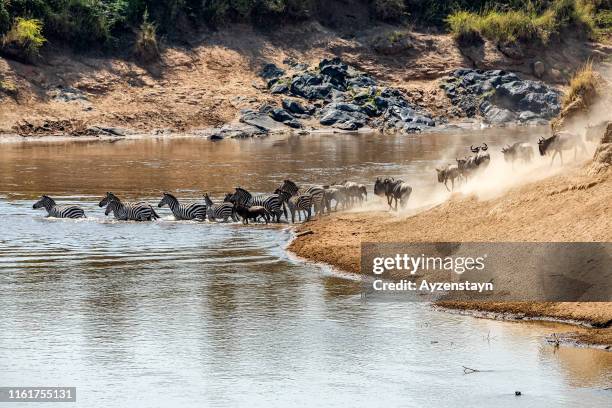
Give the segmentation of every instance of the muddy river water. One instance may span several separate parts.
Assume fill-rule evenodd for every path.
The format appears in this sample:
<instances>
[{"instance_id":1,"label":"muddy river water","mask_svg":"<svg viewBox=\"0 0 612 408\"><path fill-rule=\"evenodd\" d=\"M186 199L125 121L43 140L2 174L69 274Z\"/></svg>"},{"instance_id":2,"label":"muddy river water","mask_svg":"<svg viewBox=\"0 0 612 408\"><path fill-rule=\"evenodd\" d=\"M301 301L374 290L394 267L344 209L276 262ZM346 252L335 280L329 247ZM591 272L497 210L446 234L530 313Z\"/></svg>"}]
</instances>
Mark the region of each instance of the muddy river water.
<instances>
[{"instance_id":1,"label":"muddy river water","mask_svg":"<svg viewBox=\"0 0 612 408\"><path fill-rule=\"evenodd\" d=\"M467 153L466 146L485 140L495 153L507 140L536 140L544 129L499 129L414 136L319 135L213 142L191 138L82 142L0 144L0 386L76 386L78 407L230 407L343 406L366 407L458 407L462 406L531 407L612 407L612 353L598 350L549 346L543 336L565 328L555 324L499 322L435 311L425 303L362 303L357 281L327 268L296 260L283 251L291 235L286 228L172 221L168 208L160 209L161 220L153 223L114 222L96 204L107 190L127 199L147 200L156 205L163 191L174 192L179 198L199 200L204 191L217 198L239 185L255 192L271 191L286 177L305 185L347 179L367 183L370 193L375 176L402 176L417 189L436 189L434 167L441 159ZM89 218L73 221L47 219L31 205L40 194L48 194L63 202L82 204ZM462 365L483 370L466 376Z\"/></svg>"}]
</instances>

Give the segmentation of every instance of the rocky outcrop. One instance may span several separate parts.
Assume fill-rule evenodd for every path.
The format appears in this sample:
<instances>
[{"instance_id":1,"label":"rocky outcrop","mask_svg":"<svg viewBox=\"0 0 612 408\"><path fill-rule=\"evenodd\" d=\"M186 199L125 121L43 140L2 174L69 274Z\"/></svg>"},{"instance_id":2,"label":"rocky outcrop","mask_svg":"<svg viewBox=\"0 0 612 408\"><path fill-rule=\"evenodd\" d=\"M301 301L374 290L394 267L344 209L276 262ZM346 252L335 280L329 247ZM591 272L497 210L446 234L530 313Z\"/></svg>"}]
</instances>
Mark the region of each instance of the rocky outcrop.
<instances>
[{"instance_id":1,"label":"rocky outcrop","mask_svg":"<svg viewBox=\"0 0 612 408\"><path fill-rule=\"evenodd\" d=\"M424 130L435 126L435 122L428 113L408 102L400 90L379 86L376 80L348 65L338 58L322 59L315 70L292 61L293 74L289 76L276 75L272 78L269 72L279 73L270 66L265 70L268 88L272 94L283 94L293 97L282 99L282 109L277 108L267 111L270 117L277 121L292 127L301 127L300 123L297 119L317 119L319 124L345 130L356 130L367 126L384 130L390 129L410 133Z\"/></svg>"},{"instance_id":2,"label":"rocky outcrop","mask_svg":"<svg viewBox=\"0 0 612 408\"><path fill-rule=\"evenodd\" d=\"M482 116L485 122L493 124L503 124L511 122L532 123L544 122L556 116L560 110L560 93L556 90L539 81L523 80L515 74L500 70L489 70L459 69L454 72L441 86L452 103L464 114L469 117Z\"/></svg>"}]
</instances>

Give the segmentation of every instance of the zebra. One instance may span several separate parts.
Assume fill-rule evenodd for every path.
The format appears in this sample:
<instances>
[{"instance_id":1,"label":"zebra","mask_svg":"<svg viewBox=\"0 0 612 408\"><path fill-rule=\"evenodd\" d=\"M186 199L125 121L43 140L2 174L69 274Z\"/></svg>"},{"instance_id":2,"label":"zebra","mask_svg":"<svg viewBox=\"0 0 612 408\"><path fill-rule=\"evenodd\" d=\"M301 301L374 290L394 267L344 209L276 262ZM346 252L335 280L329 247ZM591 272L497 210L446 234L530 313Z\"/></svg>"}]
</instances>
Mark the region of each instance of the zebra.
<instances>
[{"instance_id":1,"label":"zebra","mask_svg":"<svg viewBox=\"0 0 612 408\"><path fill-rule=\"evenodd\" d=\"M374 188L374 194L381 196L386 196L389 207L392 208L392 201L395 200L395 210L397 211L398 200L399 200L401 207L404 208L412 192L412 188L407 183L402 180L398 180L386 178L383 180L377 177Z\"/></svg>"},{"instance_id":2,"label":"zebra","mask_svg":"<svg viewBox=\"0 0 612 408\"><path fill-rule=\"evenodd\" d=\"M291 222L295 224L295 213L297 212L299 220L301 222L301 213L303 210L305 217L306 221L310 220L311 214L312 202L313 198L311 194L300 194L298 191L298 194L292 197L289 192L283 190L279 189L275 190L275 194L279 195L285 204L286 202L288 207L291 215Z\"/></svg>"},{"instance_id":3,"label":"zebra","mask_svg":"<svg viewBox=\"0 0 612 408\"><path fill-rule=\"evenodd\" d=\"M253 196L250 192L237 186L234 193L226 195L226 201L234 204L238 203L246 207L257 206L262 206L271 214L273 219L276 219L276 222L280 222L282 214L288 220L286 208L282 199L278 194L274 194Z\"/></svg>"},{"instance_id":4,"label":"zebra","mask_svg":"<svg viewBox=\"0 0 612 408\"><path fill-rule=\"evenodd\" d=\"M315 214L323 214L325 210L326 206L325 190L323 186L312 186L302 193L305 194L310 194L312 197L312 203L314 207ZM289 193L293 196L297 195L301 192L299 188L292 180L284 180L282 185L278 188Z\"/></svg>"},{"instance_id":5,"label":"zebra","mask_svg":"<svg viewBox=\"0 0 612 408\"><path fill-rule=\"evenodd\" d=\"M33 209L38 209L44 207L48 214L47 217L64 218L86 218L84 210L77 206L57 206L55 201L50 197L46 195L42 195L40 200L33 205Z\"/></svg>"},{"instance_id":6,"label":"zebra","mask_svg":"<svg viewBox=\"0 0 612 408\"><path fill-rule=\"evenodd\" d=\"M151 221L160 218L151 205L145 202L129 203L124 203L111 192L107 192L105 197L100 202L98 207L102 207L106 206L105 215L108 215L112 211L114 215L115 219L125 221L129 220L140 221Z\"/></svg>"},{"instance_id":7,"label":"zebra","mask_svg":"<svg viewBox=\"0 0 612 408\"><path fill-rule=\"evenodd\" d=\"M207 209L206 213L209 220L214 221L218 219L222 219L225 223L231 217L234 222L238 221L233 204L226 202L215 204L208 195L208 193L204 194L204 199L206 203Z\"/></svg>"},{"instance_id":8,"label":"zebra","mask_svg":"<svg viewBox=\"0 0 612 408\"><path fill-rule=\"evenodd\" d=\"M181 205L178 200L171 194L167 193L163 193L163 197L157 206L161 208L165 205L169 206L176 220L194 220L203 221L206 219L207 205L195 203L188 205Z\"/></svg>"}]
</instances>

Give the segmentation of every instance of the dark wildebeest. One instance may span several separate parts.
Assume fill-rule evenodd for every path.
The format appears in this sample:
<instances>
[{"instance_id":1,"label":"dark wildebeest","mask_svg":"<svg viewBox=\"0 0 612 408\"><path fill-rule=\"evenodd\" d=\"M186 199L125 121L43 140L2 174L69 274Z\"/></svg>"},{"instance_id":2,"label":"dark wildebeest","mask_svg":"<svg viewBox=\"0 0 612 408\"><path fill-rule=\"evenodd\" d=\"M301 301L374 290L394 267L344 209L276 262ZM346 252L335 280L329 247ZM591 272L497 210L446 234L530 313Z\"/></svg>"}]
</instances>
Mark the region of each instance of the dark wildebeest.
<instances>
[{"instance_id":1,"label":"dark wildebeest","mask_svg":"<svg viewBox=\"0 0 612 408\"><path fill-rule=\"evenodd\" d=\"M490 157L489 153L482 153L487 151L488 147L486 143L484 143L480 146L475 147L470 145L470 150L476 155L466 157L463 159L456 159L459 170L460 175L467 181L469 176L473 173L480 169L483 169L487 167L490 161Z\"/></svg>"},{"instance_id":2,"label":"dark wildebeest","mask_svg":"<svg viewBox=\"0 0 612 408\"><path fill-rule=\"evenodd\" d=\"M255 222L261 217L265 221L266 225L270 221L271 215L267 209L262 206L255 206L247 207L239 203L234 203L235 212L242 218L244 224L248 224L249 219Z\"/></svg>"},{"instance_id":3,"label":"dark wildebeest","mask_svg":"<svg viewBox=\"0 0 612 408\"><path fill-rule=\"evenodd\" d=\"M394 209L397 211L398 200L402 208L404 208L412 192L412 188L405 182L401 180L396 180L387 178L383 179L377 178L374 187L374 194L381 196L386 196L388 204L391 210L393 200L395 200L395 205Z\"/></svg>"},{"instance_id":4,"label":"dark wildebeest","mask_svg":"<svg viewBox=\"0 0 612 408\"><path fill-rule=\"evenodd\" d=\"M450 164L445 167L440 169L441 168L436 168L438 181L439 183L443 183L449 192L450 190L447 185L448 180L450 180L452 184L452 190L454 190L455 179L460 178L461 174L458 165L450 165Z\"/></svg>"},{"instance_id":5,"label":"dark wildebeest","mask_svg":"<svg viewBox=\"0 0 612 408\"><path fill-rule=\"evenodd\" d=\"M333 185L329 186L324 186L325 196L325 204L329 213L331 213L332 200L336 201L335 202L334 211L337 211L339 204L344 210L347 206L347 191L345 186L341 185Z\"/></svg>"},{"instance_id":6,"label":"dark wildebeest","mask_svg":"<svg viewBox=\"0 0 612 408\"><path fill-rule=\"evenodd\" d=\"M367 189L365 185L363 184L358 184L359 197L358 197L360 202L367 201Z\"/></svg>"},{"instance_id":7,"label":"dark wildebeest","mask_svg":"<svg viewBox=\"0 0 612 408\"><path fill-rule=\"evenodd\" d=\"M575 155L575 159L577 158L578 148L580 148L583 153L586 154L586 147L579 136L568 132L559 132L548 138L541 137L538 141L538 147L540 155L543 156L552 152L551 167L555 157L558 153L561 161L561 165L563 165L562 151L574 149Z\"/></svg>"},{"instance_id":8,"label":"dark wildebeest","mask_svg":"<svg viewBox=\"0 0 612 408\"><path fill-rule=\"evenodd\" d=\"M527 143L517 142L511 145L508 145L501 150L504 155L505 162L511 162L514 169L514 161L520 160L525 163L529 163L533 158L533 150L532 146Z\"/></svg>"}]
</instances>

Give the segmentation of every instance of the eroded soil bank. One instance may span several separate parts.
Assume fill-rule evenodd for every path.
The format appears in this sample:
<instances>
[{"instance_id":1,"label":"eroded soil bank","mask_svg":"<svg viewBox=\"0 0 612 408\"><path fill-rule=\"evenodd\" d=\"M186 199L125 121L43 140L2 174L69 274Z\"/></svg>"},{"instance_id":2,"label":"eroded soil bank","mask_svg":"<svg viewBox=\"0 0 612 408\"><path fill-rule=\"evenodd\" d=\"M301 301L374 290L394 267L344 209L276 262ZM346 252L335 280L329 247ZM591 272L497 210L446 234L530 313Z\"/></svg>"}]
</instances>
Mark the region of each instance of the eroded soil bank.
<instances>
[{"instance_id":1,"label":"eroded soil bank","mask_svg":"<svg viewBox=\"0 0 612 408\"><path fill-rule=\"evenodd\" d=\"M66 50L47 46L37 65L28 65L0 57L0 134L37 135L103 135L187 133L195 134L239 121L241 109L257 109L265 105L280 106L284 95L271 93L260 74L262 67L270 63L285 67L288 60L315 67L324 58L337 57L374 79L380 85L399 89L409 105L428 111L433 117L451 120L466 116L440 87L446 78L459 68L498 69L518 74L520 78L538 80L552 87L562 88L577 67L589 58L600 61L612 52L609 46L570 39L556 47L541 49L523 49L521 56L507 56L493 44L487 42L474 55L458 48L450 35L414 32L404 27L380 25L360 29L348 35L312 21L266 33L257 32L246 26L233 26L221 31L194 33L191 43L180 46L169 44L164 48L160 62L147 65L138 64L129 57L78 55ZM536 61L544 64L545 70L536 77L533 68Z\"/></svg>"},{"instance_id":2,"label":"eroded soil bank","mask_svg":"<svg viewBox=\"0 0 612 408\"><path fill-rule=\"evenodd\" d=\"M329 264L345 271L360 273L360 242L461 242L514 241L537 242L608 241L612 240L612 181L609 170L593 174L592 169L601 163L584 166L575 166L562 174L512 189L500 196L490 199L480 199L475 196L454 195L449 201L417 214L395 215L386 211L338 213L315 220L297 228L297 233L312 230L312 234L299 236L289 245L289 250L306 259ZM612 303L565 303L503 302L496 303L448 302L439 305L448 308L492 313L487 317L554 319L577 323L599 328L566 335L574 341L608 346L612 344Z\"/></svg>"}]
</instances>

